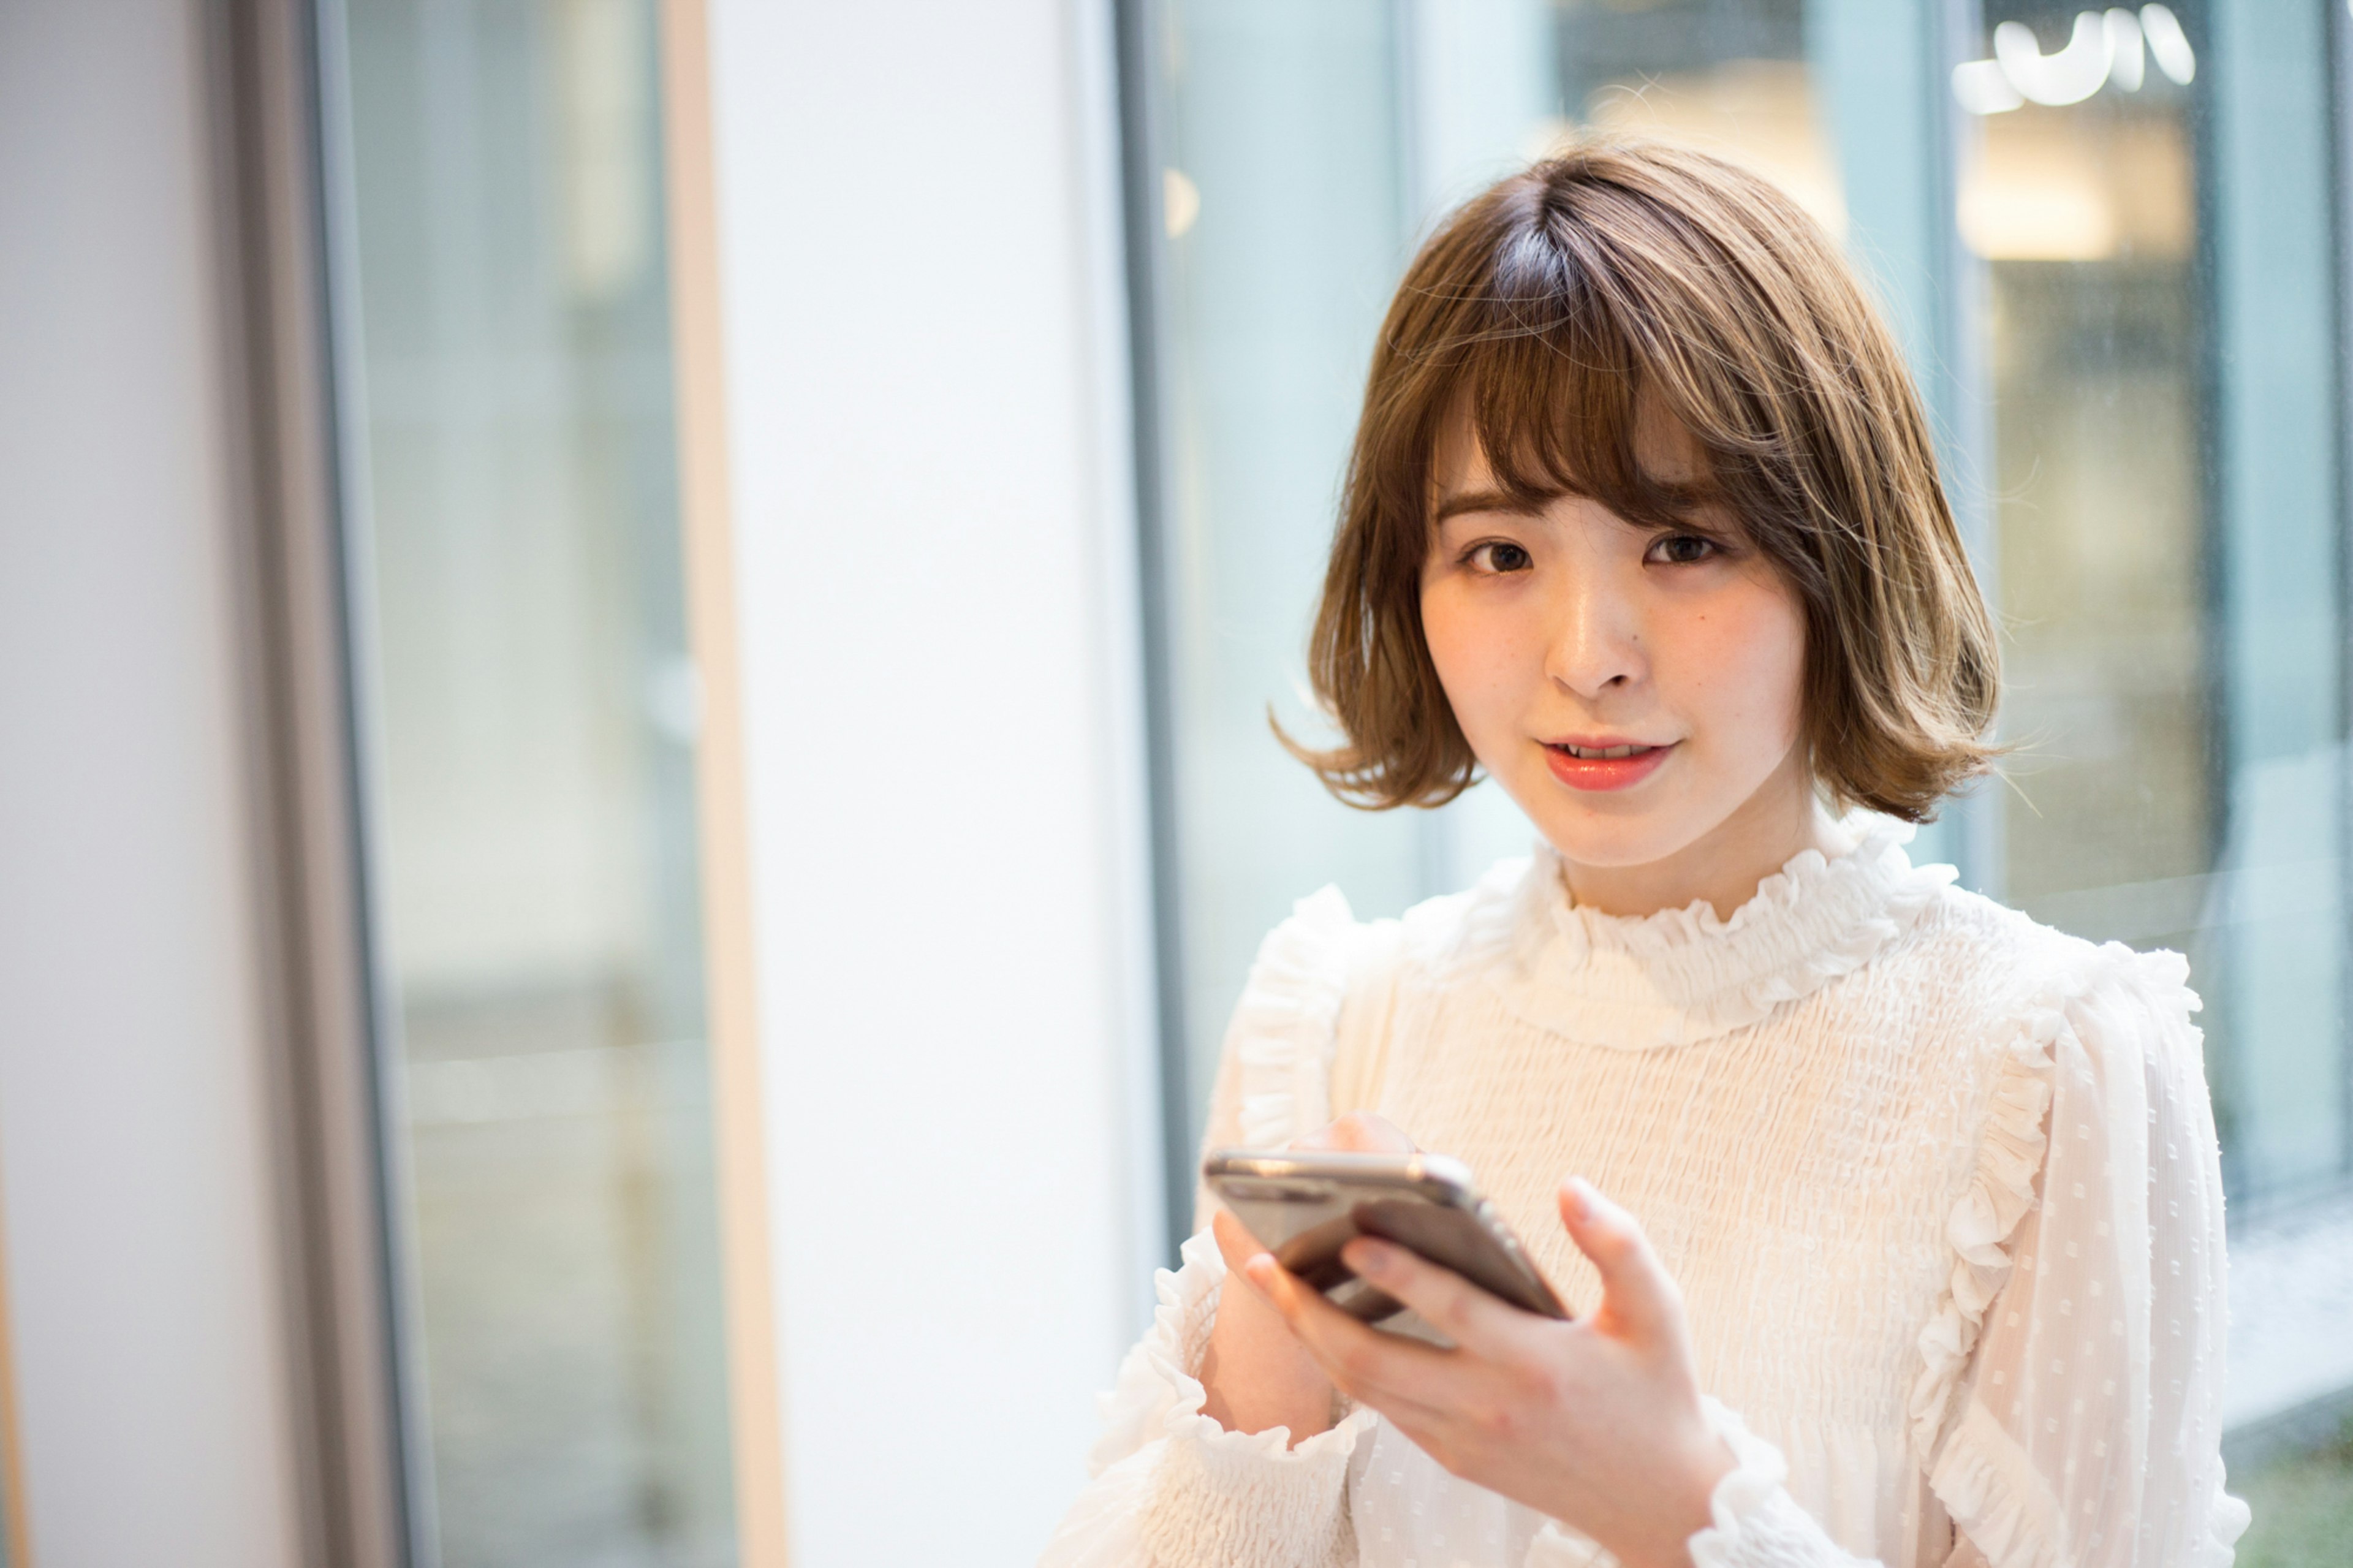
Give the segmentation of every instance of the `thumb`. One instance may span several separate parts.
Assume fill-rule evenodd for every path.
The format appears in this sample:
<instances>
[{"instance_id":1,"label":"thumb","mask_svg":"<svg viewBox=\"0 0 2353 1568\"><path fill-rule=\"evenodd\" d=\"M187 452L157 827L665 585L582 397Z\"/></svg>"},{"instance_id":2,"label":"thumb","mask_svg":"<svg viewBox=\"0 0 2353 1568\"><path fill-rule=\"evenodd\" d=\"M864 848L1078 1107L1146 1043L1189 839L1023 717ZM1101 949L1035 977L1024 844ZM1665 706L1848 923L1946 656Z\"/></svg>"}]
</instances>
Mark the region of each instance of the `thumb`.
<instances>
[{"instance_id":1,"label":"thumb","mask_svg":"<svg viewBox=\"0 0 2353 1568\"><path fill-rule=\"evenodd\" d=\"M1680 1340L1683 1328L1680 1292L1631 1215L1602 1195L1579 1176L1565 1181L1557 1196L1563 1222L1573 1242L1597 1268L1604 1291L1593 1327L1612 1337L1651 1342Z\"/></svg>"}]
</instances>

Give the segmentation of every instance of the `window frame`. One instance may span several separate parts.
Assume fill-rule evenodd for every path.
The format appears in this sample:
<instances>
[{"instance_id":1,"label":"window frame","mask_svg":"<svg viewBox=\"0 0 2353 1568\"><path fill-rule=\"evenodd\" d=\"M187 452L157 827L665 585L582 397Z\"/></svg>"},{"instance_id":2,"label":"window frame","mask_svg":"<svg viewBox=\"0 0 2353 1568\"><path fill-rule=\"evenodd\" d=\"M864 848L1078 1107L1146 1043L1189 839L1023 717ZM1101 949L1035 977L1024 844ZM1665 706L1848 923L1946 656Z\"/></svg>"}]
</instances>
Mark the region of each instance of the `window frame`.
<instances>
[{"instance_id":1,"label":"window frame","mask_svg":"<svg viewBox=\"0 0 2353 1568\"><path fill-rule=\"evenodd\" d=\"M204 15L209 146L222 240L217 263L227 357L241 680L273 1179L295 1444L299 1556L342 1568L421 1568L436 1560L415 1324L406 1321L414 1252L393 1194L401 1146L385 1121L395 1060L381 942L370 921L374 819L362 715L370 704L352 529L361 500L351 294L350 167L338 10L332 0L208 0ZM689 634L704 688L697 798L737 1563L743 1568L784 1568L788 1542L748 885L743 744L738 709L705 0L653 0L662 80L663 229L669 258L681 550L686 553Z\"/></svg>"}]
</instances>

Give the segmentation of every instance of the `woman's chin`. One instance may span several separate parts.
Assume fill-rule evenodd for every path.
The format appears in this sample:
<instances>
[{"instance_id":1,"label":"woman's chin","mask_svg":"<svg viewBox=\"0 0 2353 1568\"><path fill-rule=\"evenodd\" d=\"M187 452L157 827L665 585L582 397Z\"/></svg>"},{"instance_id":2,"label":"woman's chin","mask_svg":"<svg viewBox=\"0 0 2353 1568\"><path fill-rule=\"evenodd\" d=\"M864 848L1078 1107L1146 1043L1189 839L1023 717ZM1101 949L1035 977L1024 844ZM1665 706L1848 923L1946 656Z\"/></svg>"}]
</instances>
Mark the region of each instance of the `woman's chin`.
<instances>
[{"instance_id":1,"label":"woman's chin","mask_svg":"<svg viewBox=\"0 0 2353 1568\"><path fill-rule=\"evenodd\" d=\"M1551 802L1552 808L1536 816L1536 826L1548 843L1570 864L1599 868L1629 868L1662 862L1688 848L1704 834L1705 824L1695 822L1691 811L1668 809L1664 802L1648 810L1621 796L1611 796L1601 805Z\"/></svg>"},{"instance_id":2,"label":"woman's chin","mask_svg":"<svg viewBox=\"0 0 2353 1568\"><path fill-rule=\"evenodd\" d=\"M1546 835L1548 843L1571 865L1599 870L1632 869L1659 864L1671 858L1680 850L1688 847L1688 841L1665 843L1655 847L1648 842L1629 843L1616 840L1595 843L1577 837L1564 843L1562 837Z\"/></svg>"}]
</instances>

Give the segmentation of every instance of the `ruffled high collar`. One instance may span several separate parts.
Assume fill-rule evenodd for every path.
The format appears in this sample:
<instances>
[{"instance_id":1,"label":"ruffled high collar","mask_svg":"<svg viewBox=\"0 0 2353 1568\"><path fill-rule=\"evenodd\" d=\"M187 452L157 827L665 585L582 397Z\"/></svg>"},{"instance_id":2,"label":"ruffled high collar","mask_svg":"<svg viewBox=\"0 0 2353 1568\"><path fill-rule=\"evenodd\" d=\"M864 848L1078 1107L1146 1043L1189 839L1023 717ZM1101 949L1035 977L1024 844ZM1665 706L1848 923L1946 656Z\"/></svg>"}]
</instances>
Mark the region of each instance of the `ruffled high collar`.
<instances>
[{"instance_id":1,"label":"ruffled high collar","mask_svg":"<svg viewBox=\"0 0 2353 1568\"><path fill-rule=\"evenodd\" d=\"M1915 828L1884 816L1858 813L1842 824L1854 847L1832 858L1810 847L1760 883L1754 896L1725 919L1704 901L1643 917L1615 917L1571 905L1557 853L1542 847L1498 913L1508 913L1508 934L1487 974L1507 1007L1524 1021L1583 1042L1635 1049L1695 1043L1743 1027L1866 963L1912 923L1955 871L1950 866L1913 867L1904 849Z\"/></svg>"}]
</instances>

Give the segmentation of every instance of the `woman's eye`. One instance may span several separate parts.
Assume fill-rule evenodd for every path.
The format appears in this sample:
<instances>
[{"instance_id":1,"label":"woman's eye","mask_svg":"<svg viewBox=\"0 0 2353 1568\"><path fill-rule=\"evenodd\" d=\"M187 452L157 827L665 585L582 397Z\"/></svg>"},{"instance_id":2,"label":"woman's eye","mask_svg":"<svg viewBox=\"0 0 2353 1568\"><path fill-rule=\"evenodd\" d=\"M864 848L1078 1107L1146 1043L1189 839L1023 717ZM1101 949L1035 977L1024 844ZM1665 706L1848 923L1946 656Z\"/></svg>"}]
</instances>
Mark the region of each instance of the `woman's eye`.
<instances>
[{"instance_id":1,"label":"woman's eye","mask_svg":"<svg viewBox=\"0 0 2353 1568\"><path fill-rule=\"evenodd\" d=\"M1527 570L1533 563L1533 558L1525 547L1509 542L1491 541L1476 545L1469 553L1470 563L1482 571L1495 574L1509 574Z\"/></svg>"},{"instance_id":2,"label":"woman's eye","mask_svg":"<svg viewBox=\"0 0 2353 1568\"><path fill-rule=\"evenodd\" d=\"M1691 564L1702 562L1718 552L1719 548L1715 542L1703 536L1687 534L1671 535L1661 537L1651 544L1648 552L1649 558L1662 564Z\"/></svg>"}]
</instances>

